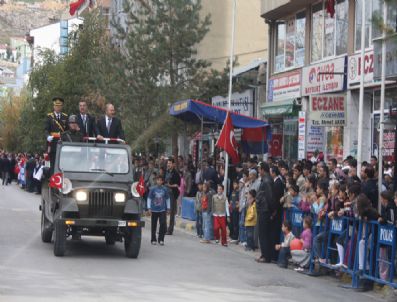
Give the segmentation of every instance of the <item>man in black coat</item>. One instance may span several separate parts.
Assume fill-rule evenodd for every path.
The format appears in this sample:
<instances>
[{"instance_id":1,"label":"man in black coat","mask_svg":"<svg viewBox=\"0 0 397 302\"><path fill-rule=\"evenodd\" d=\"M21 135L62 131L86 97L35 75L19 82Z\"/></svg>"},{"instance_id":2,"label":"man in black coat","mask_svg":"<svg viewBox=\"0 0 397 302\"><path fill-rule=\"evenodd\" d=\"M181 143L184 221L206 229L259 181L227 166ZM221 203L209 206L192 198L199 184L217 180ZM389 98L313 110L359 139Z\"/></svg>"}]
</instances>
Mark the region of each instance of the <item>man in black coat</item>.
<instances>
[{"instance_id":1,"label":"man in black coat","mask_svg":"<svg viewBox=\"0 0 397 302\"><path fill-rule=\"evenodd\" d=\"M170 196L171 201L170 210L170 220L167 232L166 234L168 235L172 235L175 223L175 217L177 210L177 201L180 193L179 190L180 183L181 179L179 174L175 167L175 163L174 159L170 158L167 162L167 170L165 179L166 185L169 189L171 193Z\"/></svg>"},{"instance_id":2,"label":"man in black coat","mask_svg":"<svg viewBox=\"0 0 397 302\"><path fill-rule=\"evenodd\" d=\"M34 187L33 180L33 176L35 165L35 161L34 157L30 154L29 153L28 158L25 166L25 170L26 188L25 186L26 191L31 192L33 192Z\"/></svg>"},{"instance_id":3,"label":"man in black coat","mask_svg":"<svg viewBox=\"0 0 397 302\"><path fill-rule=\"evenodd\" d=\"M273 196L274 196L274 182L270 175L270 169L267 163L262 162L259 166L259 171L261 178L261 182L256 198L256 203L258 219L259 244L260 246L261 256L255 260L261 263L270 263L272 256L272 252L274 248L272 245L271 228L272 220L272 215L275 208Z\"/></svg>"},{"instance_id":4,"label":"man in black coat","mask_svg":"<svg viewBox=\"0 0 397 302\"><path fill-rule=\"evenodd\" d=\"M91 115L88 113L88 108L87 103L83 98L79 103L79 114L76 115L77 119L77 123L80 129L81 134L85 137L97 137L98 133L98 131L95 117Z\"/></svg>"},{"instance_id":5,"label":"man in black coat","mask_svg":"<svg viewBox=\"0 0 397 302\"><path fill-rule=\"evenodd\" d=\"M115 110L113 105L111 104L106 104L106 109L105 116L104 116L98 120L97 126L98 130L98 139L109 138L118 138L124 140L125 140L124 131L123 132L121 121L117 118L115 116Z\"/></svg>"},{"instance_id":6,"label":"man in black coat","mask_svg":"<svg viewBox=\"0 0 397 302\"><path fill-rule=\"evenodd\" d=\"M280 238L282 221L283 209L280 200L283 196L285 191L285 186L280 174L280 172L277 166L272 166L270 169L270 174L274 181L273 200L274 209L271 217L272 221L271 227L272 245L273 249L272 258L273 262L278 260L278 252L274 248L276 244L279 244Z\"/></svg>"},{"instance_id":7,"label":"man in black coat","mask_svg":"<svg viewBox=\"0 0 397 302\"><path fill-rule=\"evenodd\" d=\"M3 155L2 166L2 185L8 185L9 172L10 168L10 161L7 155L5 154Z\"/></svg>"},{"instance_id":8,"label":"man in black coat","mask_svg":"<svg viewBox=\"0 0 397 302\"><path fill-rule=\"evenodd\" d=\"M378 187L377 180L374 178L375 174L374 168L372 166L368 165L368 166L362 168L361 173L361 181L362 179L361 188L361 192L365 194L370 201L371 201L373 208L377 209L378 207Z\"/></svg>"}]
</instances>

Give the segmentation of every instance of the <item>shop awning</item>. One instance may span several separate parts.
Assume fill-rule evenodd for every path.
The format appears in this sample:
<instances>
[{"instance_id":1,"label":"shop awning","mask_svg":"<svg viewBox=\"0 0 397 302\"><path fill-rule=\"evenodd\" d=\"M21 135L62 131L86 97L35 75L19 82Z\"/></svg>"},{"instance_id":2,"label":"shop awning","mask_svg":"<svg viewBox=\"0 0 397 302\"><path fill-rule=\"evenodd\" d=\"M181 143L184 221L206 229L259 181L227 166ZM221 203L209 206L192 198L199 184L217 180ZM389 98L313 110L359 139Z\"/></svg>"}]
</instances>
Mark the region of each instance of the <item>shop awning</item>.
<instances>
[{"instance_id":1,"label":"shop awning","mask_svg":"<svg viewBox=\"0 0 397 302\"><path fill-rule=\"evenodd\" d=\"M227 111L222 108L213 106L197 100L185 100L177 102L171 106L169 111L170 115L183 120L187 122L196 123L200 123L204 121L211 121L223 126ZM269 127L270 125L267 121L258 119L251 117L234 113L232 113L232 120L234 128L258 128Z\"/></svg>"},{"instance_id":2,"label":"shop awning","mask_svg":"<svg viewBox=\"0 0 397 302\"><path fill-rule=\"evenodd\" d=\"M295 104L295 100L288 100L286 101L280 101L267 103L261 107L261 109L262 115L268 118L269 117L288 115L292 115L293 114L298 110L299 106Z\"/></svg>"}]
</instances>

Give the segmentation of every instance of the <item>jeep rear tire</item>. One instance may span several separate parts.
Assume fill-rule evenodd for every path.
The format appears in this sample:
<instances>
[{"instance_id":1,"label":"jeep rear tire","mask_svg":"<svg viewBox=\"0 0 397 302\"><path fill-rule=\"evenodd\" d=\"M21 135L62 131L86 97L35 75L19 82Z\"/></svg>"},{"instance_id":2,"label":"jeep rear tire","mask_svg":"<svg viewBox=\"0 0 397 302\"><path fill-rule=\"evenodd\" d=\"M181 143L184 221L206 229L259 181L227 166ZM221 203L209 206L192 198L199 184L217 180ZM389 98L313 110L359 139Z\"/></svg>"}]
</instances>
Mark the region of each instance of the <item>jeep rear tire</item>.
<instances>
[{"instance_id":1,"label":"jeep rear tire","mask_svg":"<svg viewBox=\"0 0 397 302\"><path fill-rule=\"evenodd\" d=\"M44 207L42 207L41 222L41 235L42 241L46 243L50 243L52 238L52 228L49 221L48 220L45 216L44 211Z\"/></svg>"},{"instance_id":2,"label":"jeep rear tire","mask_svg":"<svg viewBox=\"0 0 397 302\"><path fill-rule=\"evenodd\" d=\"M131 258L137 258L139 254L141 243L141 234L142 232L141 227L136 227L132 228L127 228L125 238L124 244L125 246L125 251L126 257Z\"/></svg>"},{"instance_id":3,"label":"jeep rear tire","mask_svg":"<svg viewBox=\"0 0 397 302\"><path fill-rule=\"evenodd\" d=\"M60 257L64 256L66 248L66 237L67 227L64 221L58 219L58 220L55 221L55 226L54 233L55 231L54 242L54 255L58 257Z\"/></svg>"}]
</instances>

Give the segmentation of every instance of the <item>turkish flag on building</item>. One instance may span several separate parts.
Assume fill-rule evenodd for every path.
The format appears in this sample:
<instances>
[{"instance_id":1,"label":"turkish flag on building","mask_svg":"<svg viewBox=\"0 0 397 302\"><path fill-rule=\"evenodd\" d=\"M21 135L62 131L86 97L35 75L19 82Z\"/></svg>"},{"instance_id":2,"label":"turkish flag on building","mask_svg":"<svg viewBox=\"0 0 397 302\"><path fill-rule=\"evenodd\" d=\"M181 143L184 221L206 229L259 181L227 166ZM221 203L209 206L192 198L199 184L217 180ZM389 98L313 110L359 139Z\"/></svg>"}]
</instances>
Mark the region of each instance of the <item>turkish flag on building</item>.
<instances>
[{"instance_id":1,"label":"turkish flag on building","mask_svg":"<svg viewBox=\"0 0 397 302\"><path fill-rule=\"evenodd\" d=\"M329 13L331 18L334 18L335 12L335 0L327 0L326 7L327 13Z\"/></svg>"},{"instance_id":2,"label":"turkish flag on building","mask_svg":"<svg viewBox=\"0 0 397 302\"><path fill-rule=\"evenodd\" d=\"M50 177L49 183L49 187L52 188L62 189L63 185L63 174L61 173L56 173Z\"/></svg>"},{"instance_id":3,"label":"turkish flag on building","mask_svg":"<svg viewBox=\"0 0 397 302\"><path fill-rule=\"evenodd\" d=\"M220 134L218 141L217 140L216 146L226 151L231 158L233 164L238 164L240 160L240 158L238 152L238 145L235 138L234 132L234 128L232 122L231 116L229 111L228 110L225 121Z\"/></svg>"},{"instance_id":4,"label":"turkish flag on building","mask_svg":"<svg viewBox=\"0 0 397 302\"><path fill-rule=\"evenodd\" d=\"M145 184L143 176L141 175L137 186L136 189L140 196L142 197L145 193Z\"/></svg>"},{"instance_id":5,"label":"turkish flag on building","mask_svg":"<svg viewBox=\"0 0 397 302\"><path fill-rule=\"evenodd\" d=\"M78 0L75 2L71 3L69 7L70 7L69 12L72 17L76 12L76 10L79 14L83 11L89 6L91 8L93 8L95 4L95 0Z\"/></svg>"}]
</instances>

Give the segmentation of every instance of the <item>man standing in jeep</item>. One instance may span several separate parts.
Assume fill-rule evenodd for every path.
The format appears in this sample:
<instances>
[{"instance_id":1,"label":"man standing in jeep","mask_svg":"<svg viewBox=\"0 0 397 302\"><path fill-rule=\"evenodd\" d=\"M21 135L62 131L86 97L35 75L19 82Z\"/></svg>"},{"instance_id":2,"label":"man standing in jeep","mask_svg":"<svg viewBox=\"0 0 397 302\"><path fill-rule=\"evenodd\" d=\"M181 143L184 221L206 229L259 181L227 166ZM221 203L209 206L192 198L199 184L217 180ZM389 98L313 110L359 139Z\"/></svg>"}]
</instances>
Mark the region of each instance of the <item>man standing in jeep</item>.
<instances>
[{"instance_id":1,"label":"man standing in jeep","mask_svg":"<svg viewBox=\"0 0 397 302\"><path fill-rule=\"evenodd\" d=\"M48 148L47 152L49 153L51 169L53 172L55 159L57 144L60 138L62 133L67 130L67 125L68 115L62 112L64 101L61 97L53 97L53 112L47 113L47 119L45 125L45 133L48 144Z\"/></svg>"}]
</instances>

